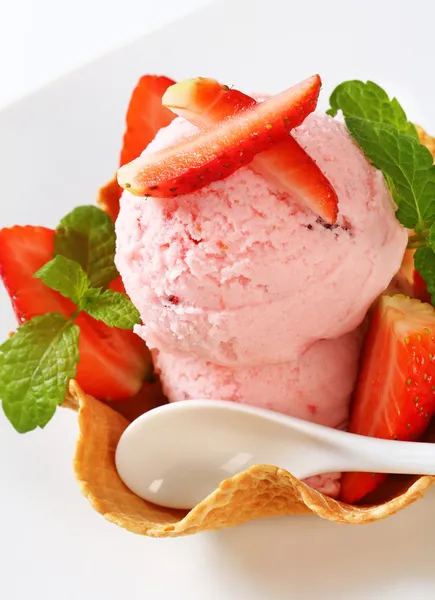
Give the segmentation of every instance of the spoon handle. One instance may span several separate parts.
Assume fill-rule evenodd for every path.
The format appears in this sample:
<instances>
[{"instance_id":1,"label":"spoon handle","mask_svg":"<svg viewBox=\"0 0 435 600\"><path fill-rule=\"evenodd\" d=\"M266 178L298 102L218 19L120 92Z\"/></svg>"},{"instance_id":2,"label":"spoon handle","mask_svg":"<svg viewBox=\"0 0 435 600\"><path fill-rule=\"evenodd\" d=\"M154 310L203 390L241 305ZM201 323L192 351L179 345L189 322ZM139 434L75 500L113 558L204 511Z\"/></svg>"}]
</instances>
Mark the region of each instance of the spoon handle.
<instances>
[{"instance_id":1,"label":"spoon handle","mask_svg":"<svg viewBox=\"0 0 435 600\"><path fill-rule=\"evenodd\" d=\"M381 473L402 474L435 475L435 444L420 442L407 442L378 439L343 432L339 432L329 450L331 463L335 465L335 470L346 471L376 472Z\"/></svg>"}]
</instances>

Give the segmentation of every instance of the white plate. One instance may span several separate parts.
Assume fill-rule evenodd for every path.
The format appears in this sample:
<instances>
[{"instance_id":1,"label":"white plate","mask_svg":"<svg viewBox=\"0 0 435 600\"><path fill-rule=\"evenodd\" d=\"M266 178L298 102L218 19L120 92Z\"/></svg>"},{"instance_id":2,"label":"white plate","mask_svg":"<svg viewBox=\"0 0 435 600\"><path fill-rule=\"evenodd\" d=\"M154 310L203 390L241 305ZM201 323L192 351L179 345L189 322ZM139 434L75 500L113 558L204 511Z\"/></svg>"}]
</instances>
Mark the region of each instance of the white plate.
<instances>
[{"instance_id":1,"label":"white plate","mask_svg":"<svg viewBox=\"0 0 435 600\"><path fill-rule=\"evenodd\" d=\"M72 474L71 463L77 431L75 415L61 409L45 431L19 436L0 415L0 514L2 522L0 541L0 597L10 600L32 598L51 600L102 599L271 600L310 598L363 599L434 598L433 540L435 536L434 494L386 521L362 527L338 526L313 517L290 517L252 523L235 529L172 540L156 540L132 535L110 524L92 510L80 494ZM435 132L435 78L433 74L432 31L435 18L435 5L432 0L407 2L370 0L361 3L340 1L299 3L246 0L223 2L167 27L61 80L0 114L1 226L22 223L53 225L74 205L93 202L97 187L112 175L115 168L127 99L138 76L145 72L162 72L177 78L198 75L210 75L246 90L276 91L316 71L322 74L325 89L320 107L325 107L330 89L346 78L371 78L399 97L413 119ZM1 336L15 325L6 295L0 294Z\"/></svg>"}]
</instances>

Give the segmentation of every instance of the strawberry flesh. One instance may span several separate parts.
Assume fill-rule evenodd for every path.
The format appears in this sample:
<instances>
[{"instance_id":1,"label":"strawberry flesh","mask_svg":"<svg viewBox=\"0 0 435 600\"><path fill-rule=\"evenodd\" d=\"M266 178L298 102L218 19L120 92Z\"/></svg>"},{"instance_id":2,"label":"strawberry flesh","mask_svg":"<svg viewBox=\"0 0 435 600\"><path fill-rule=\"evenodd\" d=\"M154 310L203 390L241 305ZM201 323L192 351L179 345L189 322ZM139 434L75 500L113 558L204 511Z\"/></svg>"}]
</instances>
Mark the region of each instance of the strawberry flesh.
<instances>
[{"instance_id":1,"label":"strawberry flesh","mask_svg":"<svg viewBox=\"0 0 435 600\"><path fill-rule=\"evenodd\" d=\"M413 277L413 293L414 297L419 299L424 302L431 303L432 299L431 295L428 291L426 281L422 277L418 271L414 268Z\"/></svg>"},{"instance_id":2,"label":"strawberry flesh","mask_svg":"<svg viewBox=\"0 0 435 600\"><path fill-rule=\"evenodd\" d=\"M268 149L287 138L291 129L301 124L308 115L315 109L321 85L320 76L313 76L305 81L214 126L164 150L137 159L118 170L118 181L122 187L139 196L168 197L191 193L217 180L225 178L242 166L250 163L255 155Z\"/></svg>"},{"instance_id":3,"label":"strawberry flesh","mask_svg":"<svg viewBox=\"0 0 435 600\"><path fill-rule=\"evenodd\" d=\"M36 316L42 315L49 312L58 312L66 316L70 315L75 308L72 302L44 285L41 280L34 278L33 274L54 257L54 231L44 227L22 226L0 229L0 276L10 297L15 314L20 324L25 322Z\"/></svg>"},{"instance_id":4,"label":"strawberry flesh","mask_svg":"<svg viewBox=\"0 0 435 600\"><path fill-rule=\"evenodd\" d=\"M120 167L138 157L154 138L160 129L169 125L175 116L171 111L162 105L162 97L168 87L176 83L171 79L163 76L145 75L139 81L132 94L127 111L126 120L126 127L123 140L123 145L120 155ZM120 206L119 202L123 191L115 177L100 189L97 200L98 205L109 214L114 222L117 218Z\"/></svg>"},{"instance_id":5,"label":"strawberry flesh","mask_svg":"<svg viewBox=\"0 0 435 600\"><path fill-rule=\"evenodd\" d=\"M435 410L435 308L425 303L399 295L381 297L373 311L363 350L362 361L351 413L349 431L372 437L394 440L412 441L420 439L427 428ZM359 473L343 473L340 500L353 504L378 487L387 477L383 474Z\"/></svg>"},{"instance_id":6,"label":"strawberry flesh","mask_svg":"<svg viewBox=\"0 0 435 600\"><path fill-rule=\"evenodd\" d=\"M95 320L85 313L80 313L75 322L80 326L79 348L80 356L76 378L81 387L88 393L99 399L120 400L130 397L137 393L151 368L151 358L143 341L132 332L109 327L100 321ZM12 301L13 307L19 323L27 321L33 317L51 312L58 312L68 317L75 309L74 304L60 294L44 285L42 281L33 277L34 273L54 256L54 231L43 227L16 226L0 230L0 276ZM120 278L111 283L114 289L122 290Z\"/></svg>"},{"instance_id":7,"label":"strawberry flesh","mask_svg":"<svg viewBox=\"0 0 435 600\"><path fill-rule=\"evenodd\" d=\"M285 140L269 149L256 155L249 166L256 172L263 176L279 189L290 192L306 206L331 225L336 222L338 210L338 199L334 189L316 164L290 134ZM161 102L173 111L201 129L206 129L255 105L257 101L237 90L222 85L215 80L204 78L197 78L183 81L168 88Z\"/></svg>"},{"instance_id":8,"label":"strawberry flesh","mask_svg":"<svg viewBox=\"0 0 435 600\"><path fill-rule=\"evenodd\" d=\"M168 87L176 83L171 79L164 76L146 75L141 77L131 97L126 116L126 126L120 158L120 166L128 163L137 158L154 138L160 129L170 124L175 117L169 109L162 105L162 97Z\"/></svg>"}]
</instances>

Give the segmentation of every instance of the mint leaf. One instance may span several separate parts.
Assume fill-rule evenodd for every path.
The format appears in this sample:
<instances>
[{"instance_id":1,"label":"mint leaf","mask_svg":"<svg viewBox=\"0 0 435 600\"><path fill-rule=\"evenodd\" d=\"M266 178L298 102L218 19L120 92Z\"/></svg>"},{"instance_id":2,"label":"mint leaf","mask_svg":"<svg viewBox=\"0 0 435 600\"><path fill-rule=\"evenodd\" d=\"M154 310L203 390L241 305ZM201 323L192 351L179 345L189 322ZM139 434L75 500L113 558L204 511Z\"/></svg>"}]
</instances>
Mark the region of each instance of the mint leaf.
<instances>
[{"instance_id":1,"label":"mint leaf","mask_svg":"<svg viewBox=\"0 0 435 600\"><path fill-rule=\"evenodd\" d=\"M417 231L422 231L430 227L435 218L435 169L433 165L433 158L428 149L412 137L400 134L394 126L370 121L355 117L346 117L346 124L349 130L372 164L383 172L388 182L393 185L393 195L398 206L396 215L399 221L406 227Z\"/></svg>"},{"instance_id":2,"label":"mint leaf","mask_svg":"<svg viewBox=\"0 0 435 600\"><path fill-rule=\"evenodd\" d=\"M15 334L0 346L0 395L4 413L18 432L23 433L46 425L53 415L57 406L63 402L68 382L76 373L76 365L79 359L78 348L79 328L61 314L49 313L34 318L19 327Z\"/></svg>"},{"instance_id":3,"label":"mint leaf","mask_svg":"<svg viewBox=\"0 0 435 600\"><path fill-rule=\"evenodd\" d=\"M435 252L433 248L426 246L427 247L418 248L414 255L414 265L417 270L425 281L428 291L432 297L432 304L435 304Z\"/></svg>"},{"instance_id":4,"label":"mint leaf","mask_svg":"<svg viewBox=\"0 0 435 600\"><path fill-rule=\"evenodd\" d=\"M89 281L87 276L80 264L63 256L59 255L47 263L35 273L34 277L41 279L45 285L59 292L64 296L70 299L74 304L79 305L89 287Z\"/></svg>"},{"instance_id":5,"label":"mint leaf","mask_svg":"<svg viewBox=\"0 0 435 600\"><path fill-rule=\"evenodd\" d=\"M110 217L105 212L94 206L81 206L76 208L62 219L56 230L55 243L55 252L79 263L89 278L92 287L107 287L110 282L119 275L114 263L115 247L116 240L115 236L114 225Z\"/></svg>"},{"instance_id":6,"label":"mint leaf","mask_svg":"<svg viewBox=\"0 0 435 600\"><path fill-rule=\"evenodd\" d=\"M81 301L80 306L81 310L86 310L87 307L94 302L95 299L100 296L102 292L102 288L89 288L85 293Z\"/></svg>"},{"instance_id":7,"label":"mint leaf","mask_svg":"<svg viewBox=\"0 0 435 600\"><path fill-rule=\"evenodd\" d=\"M83 308L89 315L98 320L102 321L111 327L116 327L129 330L133 329L133 326L140 323L140 316L138 311L128 297L122 293L110 290L106 290L97 297L92 299L88 304L84 304Z\"/></svg>"},{"instance_id":8,"label":"mint leaf","mask_svg":"<svg viewBox=\"0 0 435 600\"><path fill-rule=\"evenodd\" d=\"M330 97L330 102L331 108L326 112L334 117L340 109L345 117L351 116L371 121L392 125L401 133L418 139L418 135L414 125L409 122L403 109L395 97L390 100L386 92L378 85L370 81L364 82L356 80L351 80L342 83L335 88Z\"/></svg>"}]
</instances>

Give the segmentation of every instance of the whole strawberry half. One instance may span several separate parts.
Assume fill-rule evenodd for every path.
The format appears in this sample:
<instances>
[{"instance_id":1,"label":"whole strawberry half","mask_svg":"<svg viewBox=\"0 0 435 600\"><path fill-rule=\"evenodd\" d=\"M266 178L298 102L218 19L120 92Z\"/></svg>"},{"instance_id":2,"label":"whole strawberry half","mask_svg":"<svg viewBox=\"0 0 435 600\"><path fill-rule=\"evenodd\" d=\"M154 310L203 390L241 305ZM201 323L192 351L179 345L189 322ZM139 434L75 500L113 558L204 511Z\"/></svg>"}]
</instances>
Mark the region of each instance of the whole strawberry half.
<instances>
[{"instance_id":1,"label":"whole strawberry half","mask_svg":"<svg viewBox=\"0 0 435 600\"><path fill-rule=\"evenodd\" d=\"M160 129L168 125L176 117L169 109L162 105L162 97L168 87L174 84L173 80L164 76L150 75L144 75L140 79L132 94L126 114L126 127L123 139L123 144L120 156L120 166L125 164L137 158L154 138ZM122 189L114 178L99 190L97 202L111 217L114 222L119 214L119 200L122 193Z\"/></svg>"},{"instance_id":2,"label":"whole strawberry half","mask_svg":"<svg viewBox=\"0 0 435 600\"><path fill-rule=\"evenodd\" d=\"M354 433L384 439L408 441L419 440L427 428L435 410L435 309L428 304L401 295L391 296L382 296L374 308L364 346L360 371L351 412L349 430ZM380 485L387 476L383 474L357 473L343 473L340 500L351 504L357 502Z\"/></svg>"},{"instance_id":3,"label":"whole strawberry half","mask_svg":"<svg viewBox=\"0 0 435 600\"><path fill-rule=\"evenodd\" d=\"M150 374L152 367L150 354L143 341L132 332L110 327L82 312L76 319L76 323L80 328L79 347L80 357L76 378L83 389L88 393L99 399L120 400L131 397L139 391L145 378ZM39 279L33 277L34 273L52 258L54 253L54 231L45 227L22 226L0 229L0 276L10 297L19 323L23 323L35 316L57 311L68 317L75 309L74 304L55 291L49 288ZM110 287L122 291L122 284L118 278Z\"/></svg>"},{"instance_id":4,"label":"whole strawberry half","mask_svg":"<svg viewBox=\"0 0 435 600\"><path fill-rule=\"evenodd\" d=\"M171 79L165 76L149 75L144 75L140 79L133 92L128 107L126 118L126 126L120 158L120 166L128 163L137 158L154 138L158 131L171 123L175 116L169 109L162 105L162 98L168 87L176 83Z\"/></svg>"}]
</instances>

